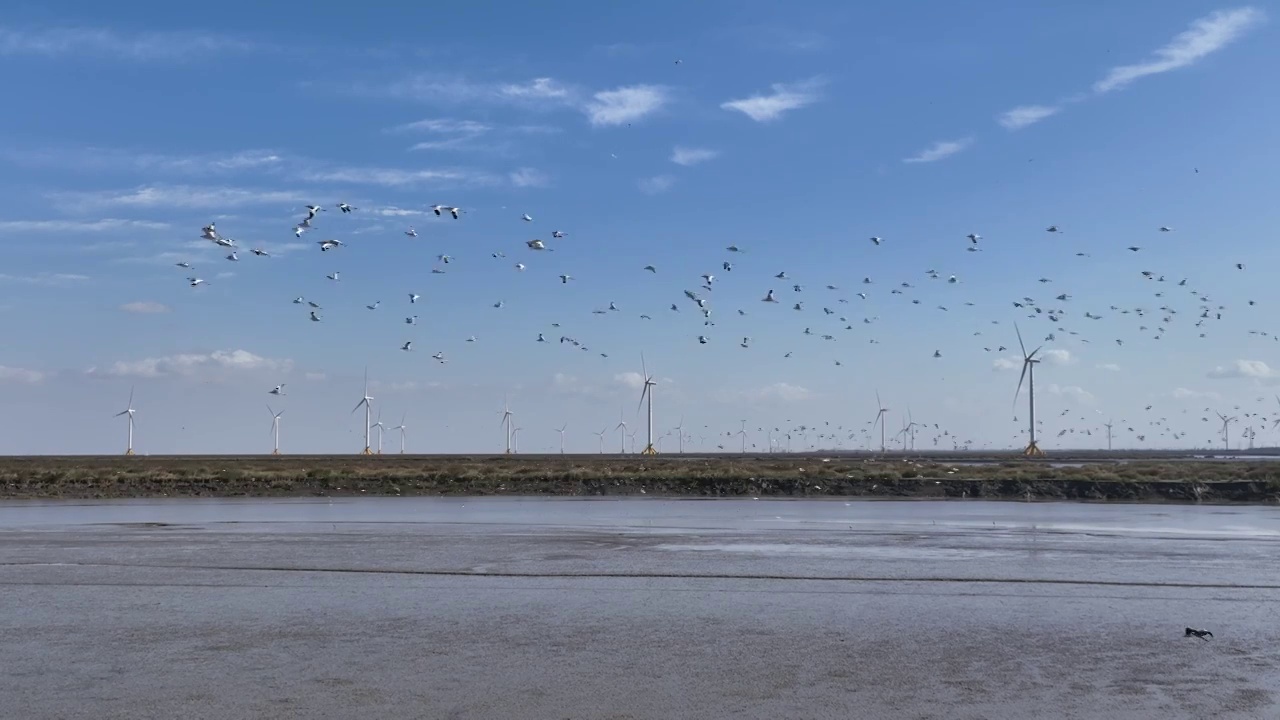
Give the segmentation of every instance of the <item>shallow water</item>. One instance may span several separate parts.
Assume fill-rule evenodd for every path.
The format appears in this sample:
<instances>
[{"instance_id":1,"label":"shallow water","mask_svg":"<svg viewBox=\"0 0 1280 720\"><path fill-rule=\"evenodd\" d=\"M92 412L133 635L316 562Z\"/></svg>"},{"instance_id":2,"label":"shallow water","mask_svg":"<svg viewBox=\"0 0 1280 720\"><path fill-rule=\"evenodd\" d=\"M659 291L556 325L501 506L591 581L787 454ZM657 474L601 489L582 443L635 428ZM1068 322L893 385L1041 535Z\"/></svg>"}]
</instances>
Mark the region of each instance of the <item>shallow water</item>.
<instances>
[{"instance_id":1,"label":"shallow water","mask_svg":"<svg viewBox=\"0 0 1280 720\"><path fill-rule=\"evenodd\" d=\"M1267 507L981 502L513 498L499 497L0 503L0 632L9 671L0 675L0 717L55 718L635 717L766 718L782 717L1131 718L1280 716L1280 646L1274 608L1280 593L1280 509ZM1213 630L1210 643L1181 637L1186 625Z\"/></svg>"}]
</instances>

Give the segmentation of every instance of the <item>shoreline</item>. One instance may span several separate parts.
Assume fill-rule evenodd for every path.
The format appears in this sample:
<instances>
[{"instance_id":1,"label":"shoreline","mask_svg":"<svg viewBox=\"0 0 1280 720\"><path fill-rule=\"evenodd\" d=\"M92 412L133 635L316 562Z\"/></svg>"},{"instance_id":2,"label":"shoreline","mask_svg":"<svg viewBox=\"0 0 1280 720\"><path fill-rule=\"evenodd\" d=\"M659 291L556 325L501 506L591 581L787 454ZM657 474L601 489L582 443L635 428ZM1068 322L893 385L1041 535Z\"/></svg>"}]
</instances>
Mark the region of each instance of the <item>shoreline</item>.
<instances>
[{"instance_id":1,"label":"shoreline","mask_svg":"<svg viewBox=\"0 0 1280 720\"><path fill-rule=\"evenodd\" d=\"M965 464L986 458L945 459L841 456L601 456L382 456L247 456L19 457L0 458L0 500L172 498L176 497L515 496L793 497L797 498L948 499L1154 503L1280 504L1280 462L1264 461L1136 459L1097 459L1066 467L1043 461L1003 458L988 465Z\"/></svg>"}]
</instances>

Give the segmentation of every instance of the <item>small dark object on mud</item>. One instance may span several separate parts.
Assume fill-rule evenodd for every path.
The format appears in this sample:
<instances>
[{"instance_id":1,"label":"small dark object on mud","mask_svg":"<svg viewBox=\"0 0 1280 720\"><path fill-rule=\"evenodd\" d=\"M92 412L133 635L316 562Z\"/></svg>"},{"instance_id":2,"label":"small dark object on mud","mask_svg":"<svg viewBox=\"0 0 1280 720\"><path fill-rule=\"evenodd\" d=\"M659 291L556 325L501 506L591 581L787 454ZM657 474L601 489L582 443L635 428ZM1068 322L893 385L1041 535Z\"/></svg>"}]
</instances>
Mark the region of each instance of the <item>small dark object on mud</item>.
<instances>
[{"instance_id":1,"label":"small dark object on mud","mask_svg":"<svg viewBox=\"0 0 1280 720\"><path fill-rule=\"evenodd\" d=\"M1206 641L1213 636L1212 632L1205 630L1195 629L1188 627L1185 629L1185 633L1184 637L1196 637Z\"/></svg>"}]
</instances>

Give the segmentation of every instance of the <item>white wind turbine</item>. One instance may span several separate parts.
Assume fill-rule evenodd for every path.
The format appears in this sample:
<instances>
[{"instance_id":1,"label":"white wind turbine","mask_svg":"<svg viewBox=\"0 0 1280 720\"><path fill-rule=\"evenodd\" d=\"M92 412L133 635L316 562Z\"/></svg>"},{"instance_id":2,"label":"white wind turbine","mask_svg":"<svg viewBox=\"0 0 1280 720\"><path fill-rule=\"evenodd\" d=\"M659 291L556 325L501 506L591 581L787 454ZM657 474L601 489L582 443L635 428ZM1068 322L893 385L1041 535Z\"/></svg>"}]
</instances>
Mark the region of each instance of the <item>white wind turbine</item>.
<instances>
[{"instance_id":1,"label":"white wind turbine","mask_svg":"<svg viewBox=\"0 0 1280 720\"><path fill-rule=\"evenodd\" d=\"M365 410L364 448L361 454L368 455L372 454L370 439L371 431L371 402L374 398L368 395L368 390L367 367L365 371L364 392L362 398L353 409L352 415L363 406Z\"/></svg>"},{"instance_id":2,"label":"white wind turbine","mask_svg":"<svg viewBox=\"0 0 1280 720\"><path fill-rule=\"evenodd\" d=\"M506 438L505 454L512 454L513 430L513 414L509 409L508 401L504 397L504 408L502 412L502 418L499 426L503 426Z\"/></svg>"},{"instance_id":3,"label":"white wind turbine","mask_svg":"<svg viewBox=\"0 0 1280 720\"><path fill-rule=\"evenodd\" d=\"M272 417L272 423L270 431L274 437L274 443L272 455L280 455L279 440L280 418L284 412L283 410L278 413L274 412L268 404L267 408Z\"/></svg>"},{"instance_id":4,"label":"white wind turbine","mask_svg":"<svg viewBox=\"0 0 1280 720\"><path fill-rule=\"evenodd\" d=\"M565 432L567 428L567 422L562 427L556 430L560 435L560 454L563 455L565 454L565 441L564 443Z\"/></svg>"},{"instance_id":5,"label":"white wind turbine","mask_svg":"<svg viewBox=\"0 0 1280 720\"><path fill-rule=\"evenodd\" d=\"M1020 331L1015 322L1015 329L1023 356L1023 365L1022 374L1015 395L1014 401L1015 407L1023 379L1028 380L1029 394L1029 443L1023 452L1025 456L1044 456L1042 452L1036 443L1035 434L1034 377L1034 365L1041 361L1033 358L1043 346L1038 347L1028 354L1021 338Z\"/></svg>"},{"instance_id":6,"label":"white wind turbine","mask_svg":"<svg viewBox=\"0 0 1280 720\"><path fill-rule=\"evenodd\" d=\"M518 434L523 428L519 426L515 426L511 431L512 437L513 453L518 453L518 446L517 442Z\"/></svg>"},{"instance_id":7,"label":"white wind turbine","mask_svg":"<svg viewBox=\"0 0 1280 720\"><path fill-rule=\"evenodd\" d=\"M1224 443L1224 450L1229 450L1229 427L1230 423L1236 421L1238 418L1234 416L1228 417L1219 412L1217 412L1218 417L1222 420L1222 432Z\"/></svg>"},{"instance_id":8,"label":"white wind turbine","mask_svg":"<svg viewBox=\"0 0 1280 720\"><path fill-rule=\"evenodd\" d=\"M880 450L883 455L886 451L885 438L885 428L884 417L890 409L883 406L877 389L876 393L878 412L874 420L871 430L874 431L877 423L879 424L881 432L881 446Z\"/></svg>"},{"instance_id":9,"label":"white wind turbine","mask_svg":"<svg viewBox=\"0 0 1280 720\"><path fill-rule=\"evenodd\" d=\"M641 454L648 455L654 455L659 454L654 446L653 425L653 393L652 389L656 384L652 375L647 373L647 368L642 352L642 359L643 385L640 403L637 408L637 412L644 403L647 395L648 402L647 421L647 444Z\"/></svg>"},{"instance_id":10,"label":"white wind turbine","mask_svg":"<svg viewBox=\"0 0 1280 720\"><path fill-rule=\"evenodd\" d=\"M135 388L131 387L128 405L126 409L116 414L115 417L123 416L127 416L128 430L128 441L125 455L134 455L133 443L134 437L134 417L136 410L132 407L132 402Z\"/></svg>"},{"instance_id":11,"label":"white wind turbine","mask_svg":"<svg viewBox=\"0 0 1280 720\"><path fill-rule=\"evenodd\" d=\"M742 454L746 455L746 450L747 434L745 430L746 421L745 419L741 421L742 425L740 430L738 434L741 439L741 450Z\"/></svg>"},{"instance_id":12,"label":"white wind turbine","mask_svg":"<svg viewBox=\"0 0 1280 720\"><path fill-rule=\"evenodd\" d=\"M620 410L620 423L614 428L620 431L620 454L626 454L626 438L627 424L625 423L624 412Z\"/></svg>"},{"instance_id":13,"label":"white wind turbine","mask_svg":"<svg viewBox=\"0 0 1280 720\"><path fill-rule=\"evenodd\" d=\"M402 415L402 420L400 424L390 429L394 431L397 430L400 432L400 454L405 454L405 432L407 428L405 424L405 419L407 416L407 412Z\"/></svg>"},{"instance_id":14,"label":"white wind turbine","mask_svg":"<svg viewBox=\"0 0 1280 720\"><path fill-rule=\"evenodd\" d=\"M599 444L599 454L604 454L604 437L607 432L607 427L598 432L593 431L592 434L596 434L598 436Z\"/></svg>"},{"instance_id":15,"label":"white wind turbine","mask_svg":"<svg viewBox=\"0 0 1280 720\"><path fill-rule=\"evenodd\" d=\"M1112 434L1113 420L1108 420L1110 422L1103 424L1107 431L1107 435L1108 451L1112 451Z\"/></svg>"},{"instance_id":16,"label":"white wind turbine","mask_svg":"<svg viewBox=\"0 0 1280 720\"><path fill-rule=\"evenodd\" d=\"M681 416L680 423L675 427L678 437L678 452L683 455L684 449L683 416Z\"/></svg>"},{"instance_id":17,"label":"white wind turbine","mask_svg":"<svg viewBox=\"0 0 1280 720\"><path fill-rule=\"evenodd\" d=\"M376 454L380 455L382 454L384 425L380 419L381 411L379 411L377 420L371 427L377 429L377 449Z\"/></svg>"}]
</instances>

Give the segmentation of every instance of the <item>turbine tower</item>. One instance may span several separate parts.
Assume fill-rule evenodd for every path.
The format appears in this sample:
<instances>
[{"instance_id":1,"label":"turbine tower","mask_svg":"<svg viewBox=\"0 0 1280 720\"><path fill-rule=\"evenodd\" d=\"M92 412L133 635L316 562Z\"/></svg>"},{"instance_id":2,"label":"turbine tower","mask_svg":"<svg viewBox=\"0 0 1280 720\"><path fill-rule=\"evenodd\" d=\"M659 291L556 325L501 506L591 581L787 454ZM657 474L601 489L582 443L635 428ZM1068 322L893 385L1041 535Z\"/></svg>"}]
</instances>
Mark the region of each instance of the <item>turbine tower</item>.
<instances>
[{"instance_id":1,"label":"turbine tower","mask_svg":"<svg viewBox=\"0 0 1280 720\"><path fill-rule=\"evenodd\" d=\"M405 432L407 428L405 424L405 419L407 416L407 410L406 413L402 414L402 420L400 424L390 429L394 431L397 430L400 432L400 454L405 454Z\"/></svg>"},{"instance_id":2,"label":"turbine tower","mask_svg":"<svg viewBox=\"0 0 1280 720\"><path fill-rule=\"evenodd\" d=\"M1104 426L1107 430L1107 435L1108 451L1110 452L1112 449L1112 434L1113 420L1109 420Z\"/></svg>"},{"instance_id":3,"label":"turbine tower","mask_svg":"<svg viewBox=\"0 0 1280 720\"><path fill-rule=\"evenodd\" d=\"M134 455L133 443L134 437L134 417L136 410L132 407L132 402L134 395L134 387L131 388L128 405L126 409L116 414L115 417L123 416L127 416L128 432L128 440L125 455L128 456Z\"/></svg>"},{"instance_id":4,"label":"turbine tower","mask_svg":"<svg viewBox=\"0 0 1280 720\"><path fill-rule=\"evenodd\" d=\"M1035 437L1034 372L1034 365L1041 362L1034 357L1043 346L1038 347L1028 354L1018 328L1015 322L1015 329L1023 356L1023 367L1017 390L1015 391L1014 406L1016 403L1023 381L1027 379L1029 390L1029 443L1024 450L1024 455L1028 457L1042 457L1044 454L1037 445Z\"/></svg>"},{"instance_id":5,"label":"turbine tower","mask_svg":"<svg viewBox=\"0 0 1280 720\"><path fill-rule=\"evenodd\" d=\"M746 448L747 434L745 430L746 421L745 419L741 421L741 428L738 434L741 439L741 451L744 456L746 453Z\"/></svg>"},{"instance_id":6,"label":"turbine tower","mask_svg":"<svg viewBox=\"0 0 1280 720\"><path fill-rule=\"evenodd\" d=\"M683 422L683 416L681 416L680 423L675 427L678 437L678 450L680 454L684 454L684 445Z\"/></svg>"},{"instance_id":7,"label":"turbine tower","mask_svg":"<svg viewBox=\"0 0 1280 720\"><path fill-rule=\"evenodd\" d=\"M508 401L504 397L504 408L502 412L502 418L499 425L505 427L505 454L509 455L512 454L513 431L513 414L509 409Z\"/></svg>"},{"instance_id":8,"label":"turbine tower","mask_svg":"<svg viewBox=\"0 0 1280 720\"><path fill-rule=\"evenodd\" d=\"M908 415L907 422L905 429L908 434L910 442L910 451L914 452L915 448L916 430L918 424L914 423L910 410L908 410Z\"/></svg>"},{"instance_id":9,"label":"turbine tower","mask_svg":"<svg viewBox=\"0 0 1280 720\"><path fill-rule=\"evenodd\" d=\"M368 395L367 367L365 371L364 388L364 392L362 398L353 409L352 415L363 406L365 411L364 448L361 454L368 455L372 454L370 441L371 427L371 402L374 398Z\"/></svg>"},{"instance_id":10,"label":"turbine tower","mask_svg":"<svg viewBox=\"0 0 1280 720\"><path fill-rule=\"evenodd\" d=\"M381 411L379 411L377 420L371 427L377 429L377 449L376 454L380 455L382 454L384 425L380 420Z\"/></svg>"},{"instance_id":11,"label":"turbine tower","mask_svg":"<svg viewBox=\"0 0 1280 720\"><path fill-rule=\"evenodd\" d=\"M1224 443L1224 450L1229 451L1229 427L1230 423L1238 419L1236 416L1228 417L1220 413L1216 413L1222 421L1222 432Z\"/></svg>"},{"instance_id":12,"label":"turbine tower","mask_svg":"<svg viewBox=\"0 0 1280 720\"><path fill-rule=\"evenodd\" d=\"M878 412L873 422L872 429L873 432L878 422L881 432L881 444L880 451L883 455L886 451L885 434L885 428L884 417L889 409L883 406L877 389L876 393Z\"/></svg>"},{"instance_id":13,"label":"turbine tower","mask_svg":"<svg viewBox=\"0 0 1280 720\"><path fill-rule=\"evenodd\" d=\"M627 425L625 422L624 411L620 411L620 423L614 428L620 431L620 454L626 454L626 437Z\"/></svg>"},{"instance_id":14,"label":"turbine tower","mask_svg":"<svg viewBox=\"0 0 1280 720\"><path fill-rule=\"evenodd\" d=\"M598 432L593 431L592 434L596 434L598 436L599 444L599 454L604 454L604 436L607 432L607 427Z\"/></svg>"},{"instance_id":15,"label":"turbine tower","mask_svg":"<svg viewBox=\"0 0 1280 720\"><path fill-rule=\"evenodd\" d=\"M274 437L274 442L272 454L277 456L281 454L279 447L279 440L280 418L284 412L283 410L278 413L274 412L268 404L267 408L272 417L272 423L270 431Z\"/></svg>"},{"instance_id":16,"label":"turbine tower","mask_svg":"<svg viewBox=\"0 0 1280 720\"><path fill-rule=\"evenodd\" d=\"M648 373L642 352L642 370L644 378L640 403L637 408L637 413L644 404L647 396L648 401L647 422L647 444L641 454L646 455L654 455L659 454L654 446L653 423L653 387L657 385L652 376Z\"/></svg>"},{"instance_id":17,"label":"turbine tower","mask_svg":"<svg viewBox=\"0 0 1280 720\"><path fill-rule=\"evenodd\" d=\"M560 454L564 456L565 452L564 436L567 428L567 422L561 428L556 430L560 435Z\"/></svg>"}]
</instances>

